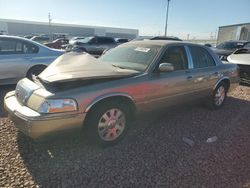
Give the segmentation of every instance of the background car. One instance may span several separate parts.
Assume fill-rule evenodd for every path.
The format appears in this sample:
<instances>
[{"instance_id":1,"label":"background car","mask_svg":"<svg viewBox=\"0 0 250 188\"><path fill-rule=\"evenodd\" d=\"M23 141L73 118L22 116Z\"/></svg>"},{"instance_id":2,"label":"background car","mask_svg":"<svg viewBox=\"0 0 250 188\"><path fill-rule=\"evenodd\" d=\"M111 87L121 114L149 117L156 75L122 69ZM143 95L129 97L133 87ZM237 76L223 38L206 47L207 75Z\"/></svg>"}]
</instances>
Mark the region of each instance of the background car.
<instances>
[{"instance_id":1,"label":"background car","mask_svg":"<svg viewBox=\"0 0 250 188\"><path fill-rule=\"evenodd\" d=\"M69 42L69 40L64 38L60 38L62 39L57 39L53 41L48 43L44 43L45 46L56 49L62 49L63 44L64 45L67 45Z\"/></svg>"},{"instance_id":2,"label":"background car","mask_svg":"<svg viewBox=\"0 0 250 188\"><path fill-rule=\"evenodd\" d=\"M32 36L34 37L30 38L32 40L42 44L46 43L50 41L50 37L48 36Z\"/></svg>"},{"instance_id":3,"label":"background car","mask_svg":"<svg viewBox=\"0 0 250 188\"><path fill-rule=\"evenodd\" d=\"M108 50L117 46L117 44L113 37L94 36L96 37L88 37L84 39L77 41L67 47L66 50L71 51L86 52L93 55L98 57L98 56L102 55L104 51Z\"/></svg>"},{"instance_id":4,"label":"background car","mask_svg":"<svg viewBox=\"0 0 250 188\"><path fill-rule=\"evenodd\" d=\"M14 84L23 77L27 77L31 79L32 75L37 75L42 72L45 68L59 56L63 54L64 52L60 50L51 49L45 46L31 40L23 38L11 36L0 36L0 85Z\"/></svg>"},{"instance_id":5,"label":"background car","mask_svg":"<svg viewBox=\"0 0 250 188\"><path fill-rule=\"evenodd\" d=\"M214 52L218 55L221 60L223 60L227 61L227 57L231 54L236 50L241 48L248 42L246 41L228 41L224 42L218 45L214 48L211 49L215 51Z\"/></svg>"},{"instance_id":6,"label":"background car","mask_svg":"<svg viewBox=\"0 0 250 188\"><path fill-rule=\"evenodd\" d=\"M244 45L245 48L237 50L232 54L229 56L228 56L227 60L231 63L237 64L239 66L240 78L242 83L245 83L250 84L250 48L248 48L246 47L250 47L250 43L248 43L245 47Z\"/></svg>"}]
</instances>

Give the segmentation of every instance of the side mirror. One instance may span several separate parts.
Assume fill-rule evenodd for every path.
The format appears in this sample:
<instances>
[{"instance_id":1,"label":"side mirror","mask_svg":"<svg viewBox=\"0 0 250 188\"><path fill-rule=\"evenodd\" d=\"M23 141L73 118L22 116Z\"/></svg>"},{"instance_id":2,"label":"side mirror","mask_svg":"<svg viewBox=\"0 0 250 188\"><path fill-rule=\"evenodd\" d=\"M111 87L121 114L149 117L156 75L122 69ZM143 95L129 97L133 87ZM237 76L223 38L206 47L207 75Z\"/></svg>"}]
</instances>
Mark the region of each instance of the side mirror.
<instances>
[{"instance_id":1,"label":"side mirror","mask_svg":"<svg viewBox=\"0 0 250 188\"><path fill-rule=\"evenodd\" d=\"M174 67L173 64L169 63L161 63L159 66L159 71L162 72L173 72L174 71Z\"/></svg>"}]
</instances>

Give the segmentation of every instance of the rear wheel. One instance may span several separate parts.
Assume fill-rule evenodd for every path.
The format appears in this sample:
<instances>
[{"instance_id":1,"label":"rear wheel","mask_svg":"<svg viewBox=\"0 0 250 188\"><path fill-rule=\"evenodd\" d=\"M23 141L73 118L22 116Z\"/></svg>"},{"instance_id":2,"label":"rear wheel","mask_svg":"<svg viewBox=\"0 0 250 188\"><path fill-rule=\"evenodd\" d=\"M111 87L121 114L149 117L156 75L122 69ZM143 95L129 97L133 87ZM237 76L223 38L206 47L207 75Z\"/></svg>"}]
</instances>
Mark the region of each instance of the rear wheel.
<instances>
[{"instance_id":1,"label":"rear wheel","mask_svg":"<svg viewBox=\"0 0 250 188\"><path fill-rule=\"evenodd\" d=\"M129 124L131 117L129 109L126 105L118 102L112 101L113 102L109 102L98 105L91 111L87 120L87 133L89 138L95 143L99 145L105 146L109 146L114 144L121 140L127 132Z\"/></svg>"},{"instance_id":2,"label":"rear wheel","mask_svg":"<svg viewBox=\"0 0 250 188\"><path fill-rule=\"evenodd\" d=\"M38 76L46 67L46 66L39 65L41 66L35 66L31 68L28 72L26 77L31 80L32 80L33 75L34 76Z\"/></svg>"}]
</instances>

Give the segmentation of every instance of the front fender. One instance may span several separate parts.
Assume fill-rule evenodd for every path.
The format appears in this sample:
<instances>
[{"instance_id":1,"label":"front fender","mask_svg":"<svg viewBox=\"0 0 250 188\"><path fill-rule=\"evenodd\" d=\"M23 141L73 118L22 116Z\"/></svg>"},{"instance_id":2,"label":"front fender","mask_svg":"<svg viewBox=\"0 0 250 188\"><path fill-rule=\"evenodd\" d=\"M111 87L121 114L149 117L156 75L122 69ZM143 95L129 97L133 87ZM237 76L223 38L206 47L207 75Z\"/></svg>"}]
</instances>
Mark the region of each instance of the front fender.
<instances>
[{"instance_id":1,"label":"front fender","mask_svg":"<svg viewBox=\"0 0 250 188\"><path fill-rule=\"evenodd\" d=\"M96 98L86 107L85 112L86 113L96 104L101 101L107 99L111 97L125 97L133 102L134 102L134 101L133 97L126 93L118 92L114 92L116 93L109 93L99 96Z\"/></svg>"}]
</instances>

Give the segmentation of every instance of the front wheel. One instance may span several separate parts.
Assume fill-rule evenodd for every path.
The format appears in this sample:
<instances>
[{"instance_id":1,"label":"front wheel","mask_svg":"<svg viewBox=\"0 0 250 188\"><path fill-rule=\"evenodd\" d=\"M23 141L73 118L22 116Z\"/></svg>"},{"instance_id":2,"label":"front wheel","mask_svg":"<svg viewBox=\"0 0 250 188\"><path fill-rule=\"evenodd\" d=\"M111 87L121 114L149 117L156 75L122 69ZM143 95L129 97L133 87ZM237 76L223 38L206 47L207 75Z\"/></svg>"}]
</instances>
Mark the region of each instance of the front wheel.
<instances>
[{"instance_id":1,"label":"front wheel","mask_svg":"<svg viewBox=\"0 0 250 188\"><path fill-rule=\"evenodd\" d=\"M111 102L100 105L98 105L95 109L90 112L90 114L89 118L87 122L88 130L87 134L90 139L99 145L106 146L112 145L116 143L122 139L126 133L127 132L130 120L130 112L128 108L127 108L125 104L121 104L117 101L118 102Z\"/></svg>"},{"instance_id":2,"label":"front wheel","mask_svg":"<svg viewBox=\"0 0 250 188\"><path fill-rule=\"evenodd\" d=\"M223 82L219 84L215 89L213 93L212 98L210 101L210 107L213 109L218 109L223 106L224 103L227 97L227 89L224 83L225 82Z\"/></svg>"}]
</instances>

